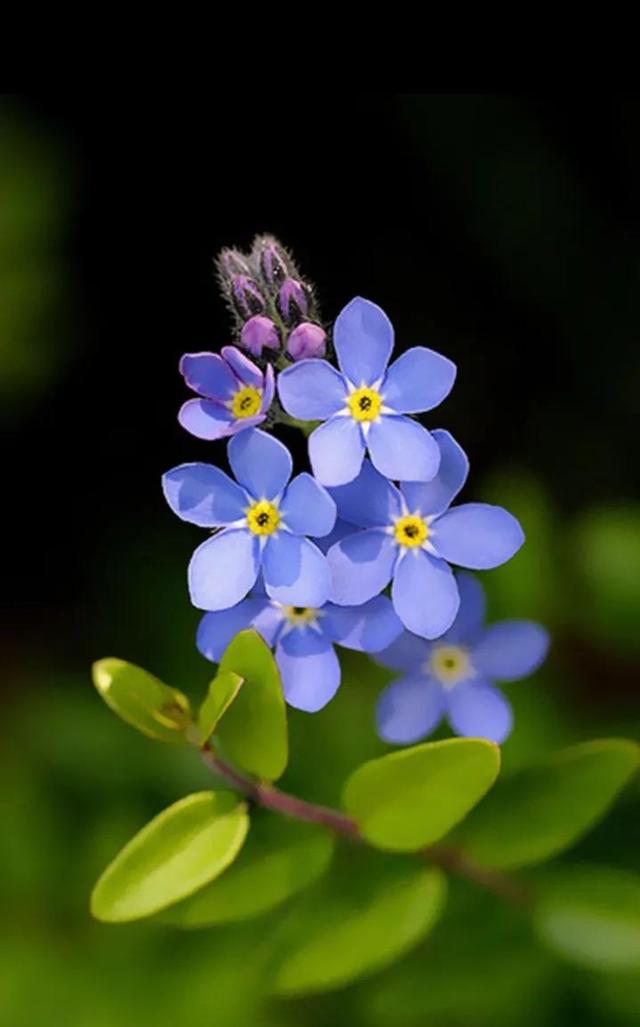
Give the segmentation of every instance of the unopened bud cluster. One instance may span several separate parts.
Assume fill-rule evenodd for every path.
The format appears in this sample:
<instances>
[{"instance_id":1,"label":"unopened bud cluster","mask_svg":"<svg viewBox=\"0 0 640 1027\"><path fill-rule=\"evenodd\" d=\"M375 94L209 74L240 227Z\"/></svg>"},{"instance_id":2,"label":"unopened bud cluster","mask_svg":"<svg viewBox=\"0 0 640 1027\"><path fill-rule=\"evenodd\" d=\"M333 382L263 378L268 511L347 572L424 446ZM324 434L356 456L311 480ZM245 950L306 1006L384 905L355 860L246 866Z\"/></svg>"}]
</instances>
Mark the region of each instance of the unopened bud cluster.
<instances>
[{"instance_id":1,"label":"unopened bud cluster","mask_svg":"<svg viewBox=\"0 0 640 1027\"><path fill-rule=\"evenodd\" d=\"M223 249L217 260L218 277L235 319L239 345L256 357L268 356L270 351L284 351L294 361L311 357L323 357L326 349L326 333L320 324L312 287L300 274L289 253L272 235L256 236L249 255L234 249Z\"/></svg>"}]
</instances>

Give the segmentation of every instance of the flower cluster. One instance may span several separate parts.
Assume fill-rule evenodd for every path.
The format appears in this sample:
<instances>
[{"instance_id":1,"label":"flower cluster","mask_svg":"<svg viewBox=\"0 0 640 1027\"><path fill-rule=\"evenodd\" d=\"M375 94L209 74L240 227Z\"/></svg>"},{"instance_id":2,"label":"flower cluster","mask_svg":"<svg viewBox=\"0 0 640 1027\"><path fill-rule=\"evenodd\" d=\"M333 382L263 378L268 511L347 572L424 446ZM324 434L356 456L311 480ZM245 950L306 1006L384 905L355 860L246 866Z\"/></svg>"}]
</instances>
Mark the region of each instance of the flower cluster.
<instances>
[{"instance_id":1,"label":"flower cluster","mask_svg":"<svg viewBox=\"0 0 640 1027\"><path fill-rule=\"evenodd\" d=\"M379 654L382 663L408 674L383 693L378 710L379 732L387 741L406 742L426 735L446 712L454 731L502 740L511 724L507 706L490 684L491 678L522 676L543 658L547 637L535 625L503 625L480 637L481 602L478 583L468 575L455 575L449 564L475 570L491 569L509 560L525 540L519 523L506 509L478 502L450 506L466 481L469 465L465 452L446 430L429 431L412 416L432 410L447 397L454 383L457 368L445 357L425 347L411 347L389 365L394 343L393 325L376 304L356 297L339 314L332 332L338 368L325 359L326 335L318 320L311 287L302 280L288 253L271 236L258 237L249 255L225 249L217 262L221 281L235 317L239 346L251 352L256 363L234 346L183 357L180 367L188 386L198 394L180 410L179 421L190 433L207 440L229 437L227 456L234 478L209 463L186 463L164 475L165 498L178 517L214 532L195 550L187 572L191 601L204 612L196 641L201 652L216 663L233 635L251 624L275 650L287 702L305 711L317 711L331 699L340 683L340 667L333 645ZM268 431L286 418L320 423L307 440L311 470L291 478L293 466L289 450Z\"/></svg>"}]
</instances>

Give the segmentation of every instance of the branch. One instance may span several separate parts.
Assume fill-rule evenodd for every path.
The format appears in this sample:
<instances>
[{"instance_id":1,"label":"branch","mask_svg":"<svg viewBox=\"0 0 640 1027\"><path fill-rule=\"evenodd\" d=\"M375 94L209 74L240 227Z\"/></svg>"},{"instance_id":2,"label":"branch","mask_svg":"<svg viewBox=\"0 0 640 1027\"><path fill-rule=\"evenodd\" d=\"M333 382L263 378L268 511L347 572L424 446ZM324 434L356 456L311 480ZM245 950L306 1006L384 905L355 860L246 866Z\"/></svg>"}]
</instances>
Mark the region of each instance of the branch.
<instances>
[{"instance_id":1,"label":"branch","mask_svg":"<svg viewBox=\"0 0 640 1027\"><path fill-rule=\"evenodd\" d=\"M314 804L282 791L269 784L262 784L245 775L227 763L208 745L201 749L202 760L216 774L249 799L262 807L299 820L318 824L354 841L362 841L357 824L348 816L334 809ZM532 900L529 892L518 882L503 874L481 867L459 850L443 846L431 846L419 854L429 861L448 871L464 877L508 902L519 905L526 905Z\"/></svg>"}]
</instances>

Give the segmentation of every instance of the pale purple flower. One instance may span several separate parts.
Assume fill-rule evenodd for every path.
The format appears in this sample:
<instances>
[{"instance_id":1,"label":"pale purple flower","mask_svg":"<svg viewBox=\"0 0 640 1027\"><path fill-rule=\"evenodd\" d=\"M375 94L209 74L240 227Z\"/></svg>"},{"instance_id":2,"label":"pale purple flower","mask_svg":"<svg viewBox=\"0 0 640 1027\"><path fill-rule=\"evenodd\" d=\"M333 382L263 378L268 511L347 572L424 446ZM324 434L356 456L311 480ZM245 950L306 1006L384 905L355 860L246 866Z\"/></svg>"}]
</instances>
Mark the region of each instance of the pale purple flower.
<instances>
[{"instance_id":1,"label":"pale purple flower","mask_svg":"<svg viewBox=\"0 0 640 1027\"><path fill-rule=\"evenodd\" d=\"M264 373L236 347L223 347L220 355L207 352L184 355L180 362L180 370L187 384L200 398L185 401L178 415L180 425L200 439L213 440L231 436L245 429L254 427L264 421L274 395L274 373L270 364Z\"/></svg>"}]
</instances>

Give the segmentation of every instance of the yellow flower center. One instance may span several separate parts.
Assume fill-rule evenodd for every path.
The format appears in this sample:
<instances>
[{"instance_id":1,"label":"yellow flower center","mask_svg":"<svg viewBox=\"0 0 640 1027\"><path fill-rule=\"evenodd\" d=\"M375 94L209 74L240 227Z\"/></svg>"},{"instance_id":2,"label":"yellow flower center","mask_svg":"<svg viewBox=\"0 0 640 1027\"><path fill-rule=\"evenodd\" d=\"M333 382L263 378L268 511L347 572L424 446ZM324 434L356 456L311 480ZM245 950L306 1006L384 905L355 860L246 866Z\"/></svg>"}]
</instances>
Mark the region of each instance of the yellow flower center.
<instances>
[{"instance_id":1,"label":"yellow flower center","mask_svg":"<svg viewBox=\"0 0 640 1027\"><path fill-rule=\"evenodd\" d=\"M435 645L430 658L428 670L445 686L453 686L469 675L471 668L469 657L465 649L458 646L448 645Z\"/></svg>"},{"instance_id":2,"label":"yellow flower center","mask_svg":"<svg viewBox=\"0 0 640 1027\"><path fill-rule=\"evenodd\" d=\"M287 606L284 611L287 622L293 627L298 627L310 624L316 620L317 612L315 608L307 607L301 607Z\"/></svg>"},{"instance_id":3,"label":"yellow flower center","mask_svg":"<svg viewBox=\"0 0 640 1027\"><path fill-rule=\"evenodd\" d=\"M429 534L429 529L425 521L420 517L416 515L407 515L399 518L395 523L394 528L394 536L397 543L406 547L416 547L421 545L427 538Z\"/></svg>"},{"instance_id":4,"label":"yellow flower center","mask_svg":"<svg viewBox=\"0 0 640 1027\"><path fill-rule=\"evenodd\" d=\"M231 409L234 416L239 419L253 416L259 412L262 401L262 391L252 386L244 386L236 391L231 402Z\"/></svg>"},{"instance_id":5,"label":"yellow flower center","mask_svg":"<svg viewBox=\"0 0 640 1027\"><path fill-rule=\"evenodd\" d=\"M247 523L250 531L257 535L269 535L274 533L277 529L280 523L281 517L277 507L271 502L267 500L261 500L254 503L247 510Z\"/></svg>"},{"instance_id":6,"label":"yellow flower center","mask_svg":"<svg viewBox=\"0 0 640 1027\"><path fill-rule=\"evenodd\" d=\"M378 416L380 412L382 404L382 399L379 393L375 390L371 388L363 386L349 395L346 402L352 417L357 421L364 422L375 420Z\"/></svg>"}]
</instances>

